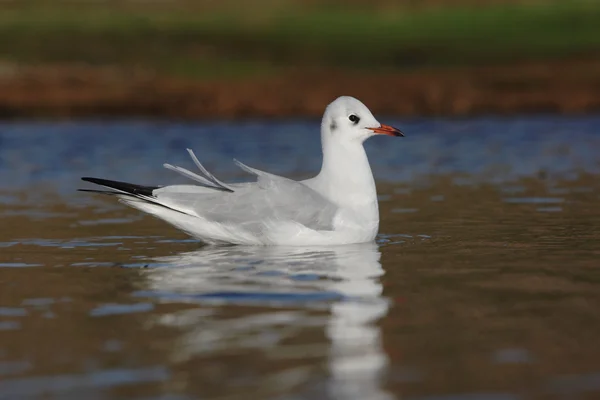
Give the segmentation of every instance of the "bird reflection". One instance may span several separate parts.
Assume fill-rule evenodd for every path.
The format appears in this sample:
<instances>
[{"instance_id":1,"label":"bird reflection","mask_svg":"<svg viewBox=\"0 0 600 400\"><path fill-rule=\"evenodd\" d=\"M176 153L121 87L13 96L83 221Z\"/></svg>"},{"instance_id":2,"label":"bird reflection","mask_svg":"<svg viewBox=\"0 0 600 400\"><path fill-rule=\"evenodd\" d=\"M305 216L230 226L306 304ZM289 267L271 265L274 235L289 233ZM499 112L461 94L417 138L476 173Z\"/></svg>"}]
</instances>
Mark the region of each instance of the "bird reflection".
<instances>
[{"instance_id":1,"label":"bird reflection","mask_svg":"<svg viewBox=\"0 0 600 400\"><path fill-rule=\"evenodd\" d=\"M387 366L387 358L382 349L380 328L376 323L388 313L388 302L382 295L381 276L385 273L380 262L381 253L375 243L325 247L266 247L256 246L206 247L196 251L158 258L147 272L149 290L159 296L171 297L212 305L254 304L258 305L256 312L248 311L233 318L221 319L211 314L215 309L204 307L164 316L160 323L184 328L184 334L174 351L173 358L184 361L198 354L213 354L221 350L259 348L265 351L275 351L276 357L300 357L310 351L307 346L297 349L281 343L283 339L296 338L305 327L317 328L324 332L327 339L323 346L315 346L327 365L329 373L325 386L328 394L334 398L386 399L391 398L382 388L382 376ZM327 311L315 314L314 309Z\"/></svg>"}]
</instances>

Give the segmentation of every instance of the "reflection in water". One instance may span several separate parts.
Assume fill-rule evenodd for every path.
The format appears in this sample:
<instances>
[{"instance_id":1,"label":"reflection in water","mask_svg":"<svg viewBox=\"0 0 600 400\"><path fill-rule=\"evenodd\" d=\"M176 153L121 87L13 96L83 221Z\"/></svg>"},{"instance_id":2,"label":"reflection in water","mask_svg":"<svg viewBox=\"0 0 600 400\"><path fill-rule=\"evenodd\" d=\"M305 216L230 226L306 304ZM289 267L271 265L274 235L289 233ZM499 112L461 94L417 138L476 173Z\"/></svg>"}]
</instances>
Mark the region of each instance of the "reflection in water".
<instances>
[{"instance_id":1,"label":"reflection in water","mask_svg":"<svg viewBox=\"0 0 600 400\"><path fill-rule=\"evenodd\" d=\"M212 302L269 304L273 306L306 305L312 308L325 302L330 312L326 321L314 321L324 325L330 344L326 349L331 377L328 390L333 398L354 399L387 399L392 397L381 389L381 379L387 365L387 357L382 350L380 329L377 322L388 312L388 301L383 298L380 278L384 273L380 260L381 254L374 242L356 245L305 248L259 247L206 247L200 250L155 259L156 267L148 270L149 291L139 292L139 296L173 296L176 292L182 298ZM296 321L304 314L295 312L271 313L260 319L250 320L245 316L226 323L206 325L198 323L207 316L196 311L162 316L162 323L187 327L187 331L173 348L173 357L180 360L200 353L214 351L219 342L231 344L231 339L242 338L246 345L264 347L268 340L273 347L284 338L263 337L249 344L246 337L259 325L286 324L290 327L306 325L307 321ZM298 353L288 348L288 357L297 357Z\"/></svg>"}]
</instances>

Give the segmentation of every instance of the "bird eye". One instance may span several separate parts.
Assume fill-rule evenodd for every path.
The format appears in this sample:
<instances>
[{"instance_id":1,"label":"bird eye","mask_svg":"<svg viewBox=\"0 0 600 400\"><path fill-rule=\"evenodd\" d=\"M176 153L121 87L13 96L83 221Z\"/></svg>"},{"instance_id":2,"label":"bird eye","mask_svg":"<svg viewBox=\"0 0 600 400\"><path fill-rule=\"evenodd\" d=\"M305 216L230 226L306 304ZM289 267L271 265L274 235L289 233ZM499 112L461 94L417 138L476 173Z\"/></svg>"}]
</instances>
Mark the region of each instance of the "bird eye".
<instances>
[{"instance_id":1,"label":"bird eye","mask_svg":"<svg viewBox=\"0 0 600 400\"><path fill-rule=\"evenodd\" d=\"M349 120L355 124L357 124L360 120L361 119L357 116L353 114L349 116Z\"/></svg>"}]
</instances>

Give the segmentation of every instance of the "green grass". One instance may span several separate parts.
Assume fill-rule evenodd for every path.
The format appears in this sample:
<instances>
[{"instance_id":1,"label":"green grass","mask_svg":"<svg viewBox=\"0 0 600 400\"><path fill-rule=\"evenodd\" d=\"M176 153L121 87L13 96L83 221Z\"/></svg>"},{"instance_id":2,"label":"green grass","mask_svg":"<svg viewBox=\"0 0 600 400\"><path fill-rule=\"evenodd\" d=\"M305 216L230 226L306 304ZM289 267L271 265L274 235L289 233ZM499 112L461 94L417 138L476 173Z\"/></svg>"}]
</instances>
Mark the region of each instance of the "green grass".
<instances>
[{"instance_id":1,"label":"green grass","mask_svg":"<svg viewBox=\"0 0 600 400\"><path fill-rule=\"evenodd\" d=\"M550 2L539 5L518 4L477 8L459 7L399 11L386 13L366 9L308 8L285 8L261 16L259 12L214 11L210 13L176 11L150 12L136 12L128 10L35 7L0 10L0 58L32 63L65 62L84 62L96 64L142 65L167 73L200 78L268 73L286 67L337 66L374 69L406 68L506 62L600 54L600 2L573 0Z\"/></svg>"}]
</instances>

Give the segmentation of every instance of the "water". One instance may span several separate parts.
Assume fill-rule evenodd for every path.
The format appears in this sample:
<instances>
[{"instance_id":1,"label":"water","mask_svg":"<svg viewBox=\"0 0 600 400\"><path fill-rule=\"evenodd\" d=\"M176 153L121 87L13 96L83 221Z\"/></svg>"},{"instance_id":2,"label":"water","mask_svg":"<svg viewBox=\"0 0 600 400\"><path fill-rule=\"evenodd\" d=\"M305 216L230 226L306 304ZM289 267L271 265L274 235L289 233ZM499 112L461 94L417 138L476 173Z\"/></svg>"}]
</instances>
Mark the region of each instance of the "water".
<instances>
[{"instance_id":1,"label":"water","mask_svg":"<svg viewBox=\"0 0 600 400\"><path fill-rule=\"evenodd\" d=\"M600 258L600 118L537 118L443 121L393 121L409 135L405 139L375 138L367 146L378 184L382 222L377 243L323 248L205 247L159 221L104 198L75 192L82 174L151 184L181 181L178 176L161 168L163 161L190 166L184 147L191 147L217 176L235 181L245 178L229 161L235 157L252 166L295 177L306 177L319 169L318 122L176 124L171 122L16 123L0 125L0 399L58 398L63 399L420 399L437 400L590 399L600 397L600 270L597 263Z\"/></svg>"}]
</instances>

